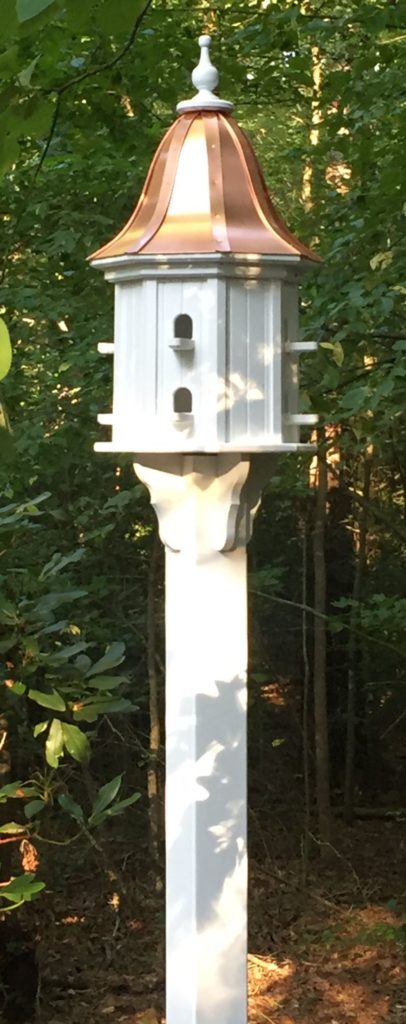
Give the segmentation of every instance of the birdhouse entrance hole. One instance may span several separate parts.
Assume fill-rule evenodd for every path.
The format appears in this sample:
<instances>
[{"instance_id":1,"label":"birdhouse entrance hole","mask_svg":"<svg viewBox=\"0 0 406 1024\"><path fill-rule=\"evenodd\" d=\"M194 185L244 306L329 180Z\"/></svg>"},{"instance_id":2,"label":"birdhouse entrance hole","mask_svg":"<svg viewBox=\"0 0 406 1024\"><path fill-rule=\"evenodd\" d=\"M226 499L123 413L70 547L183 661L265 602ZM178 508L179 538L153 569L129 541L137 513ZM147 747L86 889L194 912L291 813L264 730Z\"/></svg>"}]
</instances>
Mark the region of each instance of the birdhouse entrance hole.
<instances>
[{"instance_id":1,"label":"birdhouse entrance hole","mask_svg":"<svg viewBox=\"0 0 406 1024\"><path fill-rule=\"evenodd\" d=\"M192 393L188 388L180 387L174 392L173 399L173 408L175 413L186 413L190 414L192 411Z\"/></svg>"},{"instance_id":2,"label":"birdhouse entrance hole","mask_svg":"<svg viewBox=\"0 0 406 1024\"><path fill-rule=\"evenodd\" d=\"M186 314L179 314L174 321L174 336L183 340L191 340L193 336L193 322L191 317Z\"/></svg>"},{"instance_id":3,"label":"birdhouse entrance hole","mask_svg":"<svg viewBox=\"0 0 406 1024\"><path fill-rule=\"evenodd\" d=\"M175 349L187 351L194 348L193 331L193 319L187 314L179 314L174 318L173 325L173 336L170 342L170 346Z\"/></svg>"}]
</instances>

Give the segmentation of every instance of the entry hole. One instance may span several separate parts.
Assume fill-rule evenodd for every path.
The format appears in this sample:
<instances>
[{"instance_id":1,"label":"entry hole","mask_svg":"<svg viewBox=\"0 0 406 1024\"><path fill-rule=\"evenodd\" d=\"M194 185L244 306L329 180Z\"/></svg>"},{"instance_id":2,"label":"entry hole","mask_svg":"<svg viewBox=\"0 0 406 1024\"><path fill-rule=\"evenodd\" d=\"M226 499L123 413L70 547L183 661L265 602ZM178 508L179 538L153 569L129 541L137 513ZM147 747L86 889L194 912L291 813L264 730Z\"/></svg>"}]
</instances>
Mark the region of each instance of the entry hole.
<instances>
[{"instance_id":1,"label":"entry hole","mask_svg":"<svg viewBox=\"0 0 406 1024\"><path fill-rule=\"evenodd\" d=\"M173 408L175 413L192 413L192 393L188 388L180 387L174 392L173 399Z\"/></svg>"},{"instance_id":2,"label":"entry hole","mask_svg":"<svg viewBox=\"0 0 406 1024\"><path fill-rule=\"evenodd\" d=\"M174 337L180 339L189 340L193 340L193 322L191 317L186 314L179 314L174 320Z\"/></svg>"}]
</instances>

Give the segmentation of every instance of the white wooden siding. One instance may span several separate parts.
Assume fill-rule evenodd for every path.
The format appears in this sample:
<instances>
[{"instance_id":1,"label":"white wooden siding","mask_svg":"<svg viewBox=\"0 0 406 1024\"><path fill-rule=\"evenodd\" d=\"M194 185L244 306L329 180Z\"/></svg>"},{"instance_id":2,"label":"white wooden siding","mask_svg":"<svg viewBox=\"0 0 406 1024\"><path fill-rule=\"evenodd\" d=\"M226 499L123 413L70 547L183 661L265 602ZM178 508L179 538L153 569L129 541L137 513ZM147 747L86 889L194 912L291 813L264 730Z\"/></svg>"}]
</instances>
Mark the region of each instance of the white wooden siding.
<instances>
[{"instance_id":1,"label":"white wooden siding","mask_svg":"<svg viewBox=\"0 0 406 1024\"><path fill-rule=\"evenodd\" d=\"M228 446L233 450L263 450L299 440L298 409L298 354L292 350L298 338L298 285L270 275L245 277L225 275L220 272L198 277L149 273L145 278L117 281L115 286L114 379L113 393L112 442L115 450L152 451L216 451ZM192 318L194 346L193 350L177 350L171 346L175 319L181 313ZM177 388L188 388L192 396L192 413L174 413L173 397ZM106 425L111 414L106 412L101 421Z\"/></svg>"}]
</instances>

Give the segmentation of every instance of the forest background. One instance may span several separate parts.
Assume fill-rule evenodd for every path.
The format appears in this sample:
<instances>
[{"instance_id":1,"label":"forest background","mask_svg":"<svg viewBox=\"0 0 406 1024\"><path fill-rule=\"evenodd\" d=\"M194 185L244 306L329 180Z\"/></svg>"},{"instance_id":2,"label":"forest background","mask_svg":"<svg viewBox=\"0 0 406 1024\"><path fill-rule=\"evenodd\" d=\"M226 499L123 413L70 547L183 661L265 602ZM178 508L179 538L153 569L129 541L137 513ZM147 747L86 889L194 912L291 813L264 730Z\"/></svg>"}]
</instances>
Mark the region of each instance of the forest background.
<instances>
[{"instance_id":1,"label":"forest background","mask_svg":"<svg viewBox=\"0 0 406 1024\"><path fill-rule=\"evenodd\" d=\"M250 550L249 782L250 798L252 1020L374 1023L405 1020L406 1000L401 951L405 933L404 837L406 761L405 653L406 445L405 422L406 332L404 309L406 290L406 4L401 0L301 0L219 0L215 3L156 0L1 0L0 101L0 312L11 334L15 358L1 389L0 636L0 905L7 914L1 926L7 952L1 983L4 1020L103 1020L111 1012L124 1021L160 1019L162 1007L162 821L164 664L162 552L147 494L134 477L129 459L93 455L97 413L107 408L111 393L111 363L97 352L97 343L112 339L112 293L85 258L124 223L140 192L150 160L181 99L188 96L198 34L211 31L223 96L234 100L237 119L251 136L277 206L298 237L314 245L325 262L302 288L302 337L319 343L318 355L302 359L303 408L320 416L317 456L281 459L264 495Z\"/></svg>"}]
</instances>

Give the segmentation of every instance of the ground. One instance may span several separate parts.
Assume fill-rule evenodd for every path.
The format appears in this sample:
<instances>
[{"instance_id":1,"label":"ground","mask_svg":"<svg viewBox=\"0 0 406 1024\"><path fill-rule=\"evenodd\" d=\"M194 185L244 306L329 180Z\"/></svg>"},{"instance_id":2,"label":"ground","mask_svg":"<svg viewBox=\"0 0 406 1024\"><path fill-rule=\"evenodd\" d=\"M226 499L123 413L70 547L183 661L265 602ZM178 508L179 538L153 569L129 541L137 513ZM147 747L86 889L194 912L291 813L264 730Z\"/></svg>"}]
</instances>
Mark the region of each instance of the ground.
<instances>
[{"instance_id":1,"label":"ground","mask_svg":"<svg viewBox=\"0 0 406 1024\"><path fill-rule=\"evenodd\" d=\"M339 824L330 859L323 865L316 848L312 853L306 888L302 881L303 867L301 858L294 855L294 841L288 842L283 828L264 838L262 857L256 848L251 857L249 971L250 1000L249 1019L254 1024L406 1024L406 947L404 859L405 833L403 821L378 821L357 822L351 830ZM116 1024L160 1024L164 1019L163 951L163 900L145 866L145 850L131 849L128 837L109 836L106 845L115 851L110 860L119 865L120 878L114 869L96 873L95 851L64 852L54 867L47 895L31 907L27 918L37 929L41 984L38 1019L43 1024L98 1024L111 1019Z\"/></svg>"}]
</instances>

